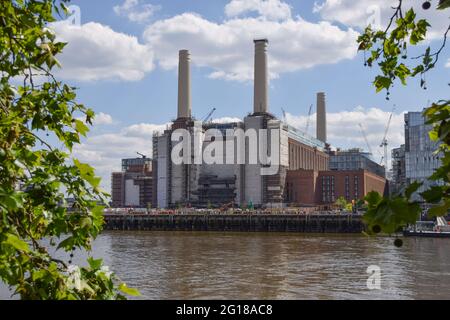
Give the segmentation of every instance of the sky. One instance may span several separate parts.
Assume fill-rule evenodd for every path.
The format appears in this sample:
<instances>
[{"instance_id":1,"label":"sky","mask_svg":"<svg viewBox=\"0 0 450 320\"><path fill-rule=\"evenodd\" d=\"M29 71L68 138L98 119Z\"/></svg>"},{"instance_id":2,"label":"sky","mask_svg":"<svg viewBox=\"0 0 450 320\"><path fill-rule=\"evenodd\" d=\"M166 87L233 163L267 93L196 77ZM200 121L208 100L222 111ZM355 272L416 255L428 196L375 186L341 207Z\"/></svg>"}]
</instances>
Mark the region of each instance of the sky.
<instances>
[{"instance_id":1,"label":"sky","mask_svg":"<svg viewBox=\"0 0 450 320\"><path fill-rule=\"evenodd\" d=\"M378 70L365 67L363 55L357 52L356 38L368 23L383 28L393 13L388 0L355 1L351 0L284 1L280 0L99 0L71 0L73 15L52 25L59 40L69 43L58 58L63 67L55 72L57 77L78 88L78 101L92 108L98 114L89 134L73 152L76 157L94 166L98 175L102 176L104 189L110 191L110 175L112 171L119 171L122 158L136 157L138 152L152 156L152 132L164 129L176 117L177 101L177 75L178 49L189 49L191 57L192 113L200 120L214 107L213 120L222 121L244 117L253 110L253 38L267 38L270 82L269 97L269 111L282 119L282 109L286 110L286 121L304 131L307 122L309 106L313 104L308 133L315 134L315 101L317 91L326 92L328 138L333 147L357 147L368 149L358 124L362 124L375 158L379 160L382 152L380 145L390 113L394 112L387 137L390 149L404 143L403 113L407 111L421 111L427 102L447 98L449 90L450 57L448 48L444 49L435 69L425 76L428 84L426 91L420 88L418 79L410 80L408 86L395 85L388 101L384 93L376 93L371 83ZM414 7L418 15L431 21L432 27L425 44L438 48L449 19L448 11L422 10L419 1L405 0L404 8ZM408 54L419 54L426 48L422 46Z\"/></svg>"}]
</instances>

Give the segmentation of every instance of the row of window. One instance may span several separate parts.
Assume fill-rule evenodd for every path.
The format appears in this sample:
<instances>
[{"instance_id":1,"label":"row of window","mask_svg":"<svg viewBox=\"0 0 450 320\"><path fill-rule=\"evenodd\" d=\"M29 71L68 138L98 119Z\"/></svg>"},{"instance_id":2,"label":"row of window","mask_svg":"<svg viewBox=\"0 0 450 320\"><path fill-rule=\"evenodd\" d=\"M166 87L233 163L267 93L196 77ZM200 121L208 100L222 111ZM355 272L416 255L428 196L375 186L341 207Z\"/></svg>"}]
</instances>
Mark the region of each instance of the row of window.
<instances>
[{"instance_id":1,"label":"row of window","mask_svg":"<svg viewBox=\"0 0 450 320\"><path fill-rule=\"evenodd\" d=\"M290 155L289 159L290 169L310 169L327 170L327 159L323 156L316 154L312 151L306 149L299 146L294 146L294 145L290 147Z\"/></svg>"},{"instance_id":2,"label":"row of window","mask_svg":"<svg viewBox=\"0 0 450 320\"><path fill-rule=\"evenodd\" d=\"M322 202L335 202L335 176L322 176ZM350 191L350 177L345 175L345 183L344 187L345 194L345 198L349 201L353 199L359 198L359 177L355 175L353 181L354 187L354 193L352 198Z\"/></svg>"}]
</instances>

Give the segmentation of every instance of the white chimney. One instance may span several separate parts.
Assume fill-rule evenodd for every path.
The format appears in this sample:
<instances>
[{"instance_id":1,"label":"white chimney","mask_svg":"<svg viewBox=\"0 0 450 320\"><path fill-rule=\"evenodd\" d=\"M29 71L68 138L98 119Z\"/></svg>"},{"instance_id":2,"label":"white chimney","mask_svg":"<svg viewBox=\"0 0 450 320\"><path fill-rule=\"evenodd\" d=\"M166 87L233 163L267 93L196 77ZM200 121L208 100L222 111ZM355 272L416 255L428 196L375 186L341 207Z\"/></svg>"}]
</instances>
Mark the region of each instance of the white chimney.
<instances>
[{"instance_id":1,"label":"white chimney","mask_svg":"<svg viewBox=\"0 0 450 320\"><path fill-rule=\"evenodd\" d=\"M254 41L255 47L254 70L254 113L264 113L268 112L268 84L267 61L267 49L268 39L259 39Z\"/></svg>"},{"instance_id":2,"label":"white chimney","mask_svg":"<svg viewBox=\"0 0 450 320\"><path fill-rule=\"evenodd\" d=\"M179 50L179 58L178 81L178 111L177 118L191 118L191 106L190 83L190 55L188 50Z\"/></svg>"},{"instance_id":3,"label":"white chimney","mask_svg":"<svg viewBox=\"0 0 450 320\"><path fill-rule=\"evenodd\" d=\"M325 93L323 92L318 92L317 95L317 114L316 135L317 139L325 143L327 142L327 138L326 117L326 112L325 97Z\"/></svg>"}]
</instances>

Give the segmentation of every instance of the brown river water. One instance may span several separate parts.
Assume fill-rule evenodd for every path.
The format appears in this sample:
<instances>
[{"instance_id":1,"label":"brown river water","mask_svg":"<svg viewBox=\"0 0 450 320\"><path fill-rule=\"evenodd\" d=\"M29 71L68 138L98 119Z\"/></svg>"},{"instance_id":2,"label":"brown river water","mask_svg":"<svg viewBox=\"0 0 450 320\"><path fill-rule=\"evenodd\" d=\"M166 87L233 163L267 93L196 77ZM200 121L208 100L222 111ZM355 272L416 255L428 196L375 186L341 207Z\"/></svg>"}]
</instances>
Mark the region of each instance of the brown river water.
<instances>
[{"instance_id":1,"label":"brown river water","mask_svg":"<svg viewBox=\"0 0 450 320\"><path fill-rule=\"evenodd\" d=\"M192 232L116 231L105 231L96 240L93 252L94 257L99 257L130 286L139 289L143 299L450 299L450 239L418 238L403 238L405 244L400 248L394 247L392 237L368 238L362 235L336 234ZM369 266L378 266L380 271L380 289L369 289L367 283ZM5 286L0 285L0 299L9 299L10 294ZM74 261L81 264L86 255L76 251ZM68 253L61 256L68 261Z\"/></svg>"}]
</instances>

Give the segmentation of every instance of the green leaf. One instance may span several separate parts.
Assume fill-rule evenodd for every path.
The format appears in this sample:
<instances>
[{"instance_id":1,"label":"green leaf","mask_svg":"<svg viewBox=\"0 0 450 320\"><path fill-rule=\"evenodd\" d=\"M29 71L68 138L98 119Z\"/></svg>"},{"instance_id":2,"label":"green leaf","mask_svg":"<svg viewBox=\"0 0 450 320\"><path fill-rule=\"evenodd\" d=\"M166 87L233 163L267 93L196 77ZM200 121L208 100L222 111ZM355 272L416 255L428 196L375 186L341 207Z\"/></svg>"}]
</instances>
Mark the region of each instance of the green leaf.
<instances>
[{"instance_id":1,"label":"green leaf","mask_svg":"<svg viewBox=\"0 0 450 320\"><path fill-rule=\"evenodd\" d=\"M442 198L444 194L443 195L443 190L441 186L432 186L431 188L421 193L421 196L429 203L436 203L440 201L441 201Z\"/></svg>"},{"instance_id":2,"label":"green leaf","mask_svg":"<svg viewBox=\"0 0 450 320\"><path fill-rule=\"evenodd\" d=\"M380 202L382 198L380 194L379 193L375 191L371 191L366 195L365 199L369 204L370 205L376 205Z\"/></svg>"},{"instance_id":3,"label":"green leaf","mask_svg":"<svg viewBox=\"0 0 450 320\"><path fill-rule=\"evenodd\" d=\"M10 245L14 247L18 250L24 251L25 252L29 252L30 250L28 244L24 241L18 238L16 235L12 234L7 234L7 238L5 242Z\"/></svg>"},{"instance_id":4,"label":"green leaf","mask_svg":"<svg viewBox=\"0 0 450 320\"><path fill-rule=\"evenodd\" d=\"M437 131L433 130L430 130L428 134L430 138L430 140L434 141L438 141L439 139L439 135Z\"/></svg>"},{"instance_id":5,"label":"green leaf","mask_svg":"<svg viewBox=\"0 0 450 320\"><path fill-rule=\"evenodd\" d=\"M57 250L61 248L67 249L71 249L73 246L74 242L74 238L71 236L70 236L64 240L58 244L60 245L57 246Z\"/></svg>"},{"instance_id":6,"label":"green leaf","mask_svg":"<svg viewBox=\"0 0 450 320\"><path fill-rule=\"evenodd\" d=\"M412 183L406 188L405 193L405 197L409 199L413 193L417 191L419 189L422 184L421 182L415 181Z\"/></svg>"},{"instance_id":7,"label":"green leaf","mask_svg":"<svg viewBox=\"0 0 450 320\"><path fill-rule=\"evenodd\" d=\"M44 277L47 273L47 271L45 270L38 270L34 272L33 271L32 277L33 281L34 281L38 280Z\"/></svg>"},{"instance_id":8,"label":"green leaf","mask_svg":"<svg viewBox=\"0 0 450 320\"><path fill-rule=\"evenodd\" d=\"M450 207L450 201L449 199L445 199L447 200L441 205L439 205L429 209L428 214L433 217L436 216L444 216L448 214Z\"/></svg>"},{"instance_id":9,"label":"green leaf","mask_svg":"<svg viewBox=\"0 0 450 320\"><path fill-rule=\"evenodd\" d=\"M439 5L438 3L437 9L442 10L448 8L450 8L450 0L439 0Z\"/></svg>"},{"instance_id":10,"label":"green leaf","mask_svg":"<svg viewBox=\"0 0 450 320\"><path fill-rule=\"evenodd\" d=\"M124 293L133 296L140 296L140 292L136 289L127 287L128 286L124 283L123 283L119 285L118 289Z\"/></svg>"},{"instance_id":11,"label":"green leaf","mask_svg":"<svg viewBox=\"0 0 450 320\"><path fill-rule=\"evenodd\" d=\"M102 265L103 260L101 259L95 259L91 257L90 256L87 260L91 268L91 269L96 270L100 269Z\"/></svg>"},{"instance_id":12,"label":"green leaf","mask_svg":"<svg viewBox=\"0 0 450 320\"><path fill-rule=\"evenodd\" d=\"M0 194L0 205L4 207L8 210L15 210L23 207L23 205L22 198L17 194Z\"/></svg>"},{"instance_id":13,"label":"green leaf","mask_svg":"<svg viewBox=\"0 0 450 320\"><path fill-rule=\"evenodd\" d=\"M90 227L92 225L92 221L90 217L84 217L81 219L80 226L82 228Z\"/></svg>"},{"instance_id":14,"label":"green leaf","mask_svg":"<svg viewBox=\"0 0 450 320\"><path fill-rule=\"evenodd\" d=\"M75 127L76 131L80 133L81 135L86 136L86 134L89 130L89 128L80 120L76 119L75 122Z\"/></svg>"},{"instance_id":15,"label":"green leaf","mask_svg":"<svg viewBox=\"0 0 450 320\"><path fill-rule=\"evenodd\" d=\"M374 84L376 88L376 92L379 92L384 89L389 89L392 83L392 81L390 78L382 76L377 76L375 79Z\"/></svg>"},{"instance_id":16,"label":"green leaf","mask_svg":"<svg viewBox=\"0 0 450 320\"><path fill-rule=\"evenodd\" d=\"M414 12L413 8L410 8L406 13L404 19L407 24L408 24L414 21L414 20L416 16L415 12Z\"/></svg>"}]
</instances>

